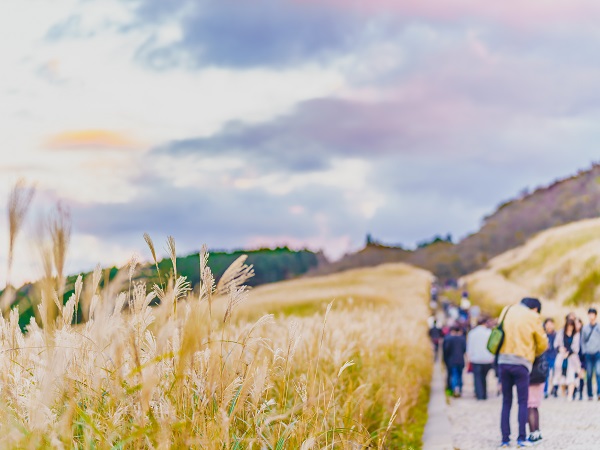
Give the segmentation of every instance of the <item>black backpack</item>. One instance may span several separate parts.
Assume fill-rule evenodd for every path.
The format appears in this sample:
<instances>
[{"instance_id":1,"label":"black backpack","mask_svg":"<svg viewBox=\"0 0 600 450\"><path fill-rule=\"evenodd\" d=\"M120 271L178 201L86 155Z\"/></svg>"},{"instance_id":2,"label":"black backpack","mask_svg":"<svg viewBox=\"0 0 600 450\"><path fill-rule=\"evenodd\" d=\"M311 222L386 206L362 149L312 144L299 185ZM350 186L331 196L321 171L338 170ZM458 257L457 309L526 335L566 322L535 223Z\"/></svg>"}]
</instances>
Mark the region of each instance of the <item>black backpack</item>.
<instances>
[{"instance_id":1,"label":"black backpack","mask_svg":"<svg viewBox=\"0 0 600 450\"><path fill-rule=\"evenodd\" d=\"M530 375L530 384L540 384L545 383L549 374L549 364L545 353L535 359L532 368Z\"/></svg>"}]
</instances>

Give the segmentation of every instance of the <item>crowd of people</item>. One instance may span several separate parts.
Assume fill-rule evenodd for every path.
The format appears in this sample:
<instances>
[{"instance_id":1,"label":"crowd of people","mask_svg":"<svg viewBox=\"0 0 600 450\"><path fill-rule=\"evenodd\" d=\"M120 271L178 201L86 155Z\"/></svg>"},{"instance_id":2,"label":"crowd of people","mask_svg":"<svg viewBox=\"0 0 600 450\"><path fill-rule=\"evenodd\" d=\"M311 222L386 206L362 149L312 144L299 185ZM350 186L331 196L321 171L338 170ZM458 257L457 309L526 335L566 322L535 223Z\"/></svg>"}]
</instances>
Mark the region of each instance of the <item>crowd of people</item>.
<instances>
[{"instance_id":1,"label":"crowd of people","mask_svg":"<svg viewBox=\"0 0 600 450\"><path fill-rule=\"evenodd\" d=\"M600 400L600 327L597 323L598 314L595 308L589 309L586 323L571 312L565 317L563 326L558 331L554 319L546 318L542 323L541 302L535 298L524 298L518 303L504 308L498 319L482 316L478 308L472 306L465 290L458 306L440 298L438 287L431 291L432 309L440 314L431 318L430 335L436 360L441 355L447 374L447 394L458 398L463 395L463 378L466 373L472 374L475 398L479 401L486 401L489 394L488 373L495 373L497 390L491 395L502 395L502 407L500 425L502 437L500 447L510 447L510 415L515 387L518 406L518 426L517 447L530 447L542 441L540 427L540 407L544 398L562 398L566 401L583 400ZM496 355L489 351L488 346L493 328L501 329L502 341Z\"/></svg>"}]
</instances>

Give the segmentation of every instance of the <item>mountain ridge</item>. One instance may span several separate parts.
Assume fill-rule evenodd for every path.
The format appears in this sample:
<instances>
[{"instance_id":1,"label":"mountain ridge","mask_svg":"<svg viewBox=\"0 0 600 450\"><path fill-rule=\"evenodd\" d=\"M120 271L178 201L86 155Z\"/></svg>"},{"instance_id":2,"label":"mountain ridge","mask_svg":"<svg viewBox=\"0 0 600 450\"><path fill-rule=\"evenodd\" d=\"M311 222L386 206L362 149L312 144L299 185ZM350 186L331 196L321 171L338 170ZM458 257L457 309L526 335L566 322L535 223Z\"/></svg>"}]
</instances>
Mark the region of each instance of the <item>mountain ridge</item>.
<instances>
[{"instance_id":1,"label":"mountain ridge","mask_svg":"<svg viewBox=\"0 0 600 450\"><path fill-rule=\"evenodd\" d=\"M455 244L440 238L424 244L415 250L407 250L400 247L385 246L368 242L364 248L355 253L348 254L338 261L320 266L310 271L310 276L331 273L339 268L347 269L390 262L405 262L429 270L441 279L455 279L481 269L494 257L506 251L524 244L528 239L545 230L569 223L600 216L600 164L593 163L591 168L579 171L573 175L558 179L547 186L540 187L531 192L523 191L518 197L501 203L492 214L485 216L481 228Z\"/></svg>"}]
</instances>

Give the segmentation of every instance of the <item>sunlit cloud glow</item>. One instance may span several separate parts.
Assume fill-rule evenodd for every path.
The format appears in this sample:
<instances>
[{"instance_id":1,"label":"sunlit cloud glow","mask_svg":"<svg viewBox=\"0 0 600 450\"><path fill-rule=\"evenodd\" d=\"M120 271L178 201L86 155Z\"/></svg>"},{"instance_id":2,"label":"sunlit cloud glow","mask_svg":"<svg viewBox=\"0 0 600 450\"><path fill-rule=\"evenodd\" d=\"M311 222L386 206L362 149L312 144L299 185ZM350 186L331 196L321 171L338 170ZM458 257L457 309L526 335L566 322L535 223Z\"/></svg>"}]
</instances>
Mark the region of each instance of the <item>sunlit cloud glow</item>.
<instances>
[{"instance_id":1,"label":"sunlit cloud glow","mask_svg":"<svg viewBox=\"0 0 600 450\"><path fill-rule=\"evenodd\" d=\"M50 149L57 150L118 150L139 149L141 145L126 134L116 131L97 129L89 129L85 130L80 130L68 131L57 134L47 139L45 147Z\"/></svg>"}]
</instances>

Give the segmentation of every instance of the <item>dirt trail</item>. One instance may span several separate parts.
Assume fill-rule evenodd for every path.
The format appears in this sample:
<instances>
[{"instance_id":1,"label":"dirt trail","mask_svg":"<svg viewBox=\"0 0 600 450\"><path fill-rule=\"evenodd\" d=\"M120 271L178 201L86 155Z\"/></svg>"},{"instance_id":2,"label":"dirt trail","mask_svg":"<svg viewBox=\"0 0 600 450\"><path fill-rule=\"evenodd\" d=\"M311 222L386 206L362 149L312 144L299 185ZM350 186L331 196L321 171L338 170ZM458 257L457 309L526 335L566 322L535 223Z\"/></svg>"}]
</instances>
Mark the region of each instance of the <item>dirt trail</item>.
<instances>
[{"instance_id":1,"label":"dirt trail","mask_svg":"<svg viewBox=\"0 0 600 450\"><path fill-rule=\"evenodd\" d=\"M600 402L587 400L584 395L584 400L568 402L565 398L551 398L544 400L540 409L540 420L543 442L534 448L541 450L588 450L600 448ZM464 374L465 385L463 398L451 400L448 412L452 430L452 442L455 449L466 450L481 450L498 448L501 439L500 426L501 396L496 396L496 381L492 372L488 379L488 394L490 398L486 401L475 401L473 389L472 374ZM511 415L512 445L516 448L517 414L517 405L515 400Z\"/></svg>"}]
</instances>

